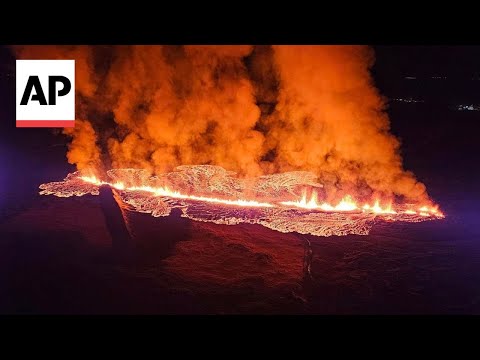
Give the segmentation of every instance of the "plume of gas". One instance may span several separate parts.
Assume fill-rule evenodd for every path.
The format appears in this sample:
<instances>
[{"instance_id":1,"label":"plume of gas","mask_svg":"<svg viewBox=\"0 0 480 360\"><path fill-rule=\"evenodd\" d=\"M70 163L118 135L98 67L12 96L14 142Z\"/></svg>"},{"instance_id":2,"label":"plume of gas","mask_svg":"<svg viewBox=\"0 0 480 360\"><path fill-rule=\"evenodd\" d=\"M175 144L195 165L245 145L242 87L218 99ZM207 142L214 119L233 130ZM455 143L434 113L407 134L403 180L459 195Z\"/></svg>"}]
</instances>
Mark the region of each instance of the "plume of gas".
<instances>
[{"instance_id":1,"label":"plume of gas","mask_svg":"<svg viewBox=\"0 0 480 360\"><path fill-rule=\"evenodd\" d=\"M107 156L110 168L141 168L153 173L168 171L182 164L214 164L237 172L241 177L295 170L314 171L323 185L327 202L335 202L349 192L356 195L359 199L405 197L406 201L425 202L428 198L424 185L417 181L412 173L403 169L398 140L390 134L389 120L385 110L385 101L374 86L370 73L374 58L372 50L363 46L258 46L254 49L250 46L117 46L113 47L63 46L16 46L14 50L18 58L76 59L77 115L81 119L74 130L64 130L72 139L67 156L80 170L99 169Z\"/></svg>"},{"instance_id":2,"label":"plume of gas","mask_svg":"<svg viewBox=\"0 0 480 360\"><path fill-rule=\"evenodd\" d=\"M274 161L276 171L307 169L315 172L325 186L328 201L336 200L348 193L354 193L361 197L384 197L402 196L408 201L425 201L427 197L424 185L416 180L413 174L403 169L399 148L400 143L390 132L389 120L385 110L385 99L381 97L372 80L370 69L374 61L373 50L363 46L274 46L274 59L280 78L279 96L275 111L266 121L268 149L275 149L276 157Z\"/></svg>"}]
</instances>

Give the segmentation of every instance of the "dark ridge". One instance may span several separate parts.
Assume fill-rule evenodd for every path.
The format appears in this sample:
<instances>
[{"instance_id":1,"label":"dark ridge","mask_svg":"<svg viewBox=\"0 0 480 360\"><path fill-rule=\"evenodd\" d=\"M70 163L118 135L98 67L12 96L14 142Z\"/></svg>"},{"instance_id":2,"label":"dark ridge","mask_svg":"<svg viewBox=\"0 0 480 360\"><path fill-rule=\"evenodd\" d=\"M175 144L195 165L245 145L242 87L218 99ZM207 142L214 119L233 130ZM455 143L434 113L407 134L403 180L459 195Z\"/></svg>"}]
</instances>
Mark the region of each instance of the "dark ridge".
<instances>
[{"instance_id":1,"label":"dark ridge","mask_svg":"<svg viewBox=\"0 0 480 360\"><path fill-rule=\"evenodd\" d=\"M107 227L112 239L112 246L115 257L122 262L132 260L134 253L134 244L121 209L118 202L115 198L115 194L110 186L104 185L100 187L99 192L100 203L105 219Z\"/></svg>"}]
</instances>

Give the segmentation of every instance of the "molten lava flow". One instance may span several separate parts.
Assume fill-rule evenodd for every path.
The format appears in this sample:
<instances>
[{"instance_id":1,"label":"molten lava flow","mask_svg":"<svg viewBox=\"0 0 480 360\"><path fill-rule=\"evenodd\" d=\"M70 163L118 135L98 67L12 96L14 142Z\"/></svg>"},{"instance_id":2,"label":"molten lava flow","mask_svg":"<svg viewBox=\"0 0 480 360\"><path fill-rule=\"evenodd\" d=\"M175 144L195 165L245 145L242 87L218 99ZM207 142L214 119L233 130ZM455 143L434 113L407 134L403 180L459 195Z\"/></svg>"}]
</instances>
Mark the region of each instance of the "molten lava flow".
<instances>
[{"instance_id":1,"label":"molten lava flow","mask_svg":"<svg viewBox=\"0 0 480 360\"><path fill-rule=\"evenodd\" d=\"M374 213L378 215L387 214L398 214L398 212L392 209L392 203L382 207L378 198L373 205L365 204L360 207L353 199L351 195L346 195L335 205L324 202L320 203L318 200L318 193L313 191L309 200L307 200L307 193L304 191L300 200L292 201L281 201L277 203L261 202L250 200L238 199L234 200L203 196L187 195L180 192L171 190L167 187L137 186L127 186L123 183L119 181L113 183L102 181L93 176L80 176L79 178L88 183L99 186L104 185L108 185L118 190L125 191L142 191L150 193L156 196L167 197L177 199L185 199L209 203L214 203L244 207L276 207L281 206L294 207L312 210L320 210L326 212L347 212L358 211ZM442 218L445 216L438 210L438 206L431 207L423 206L416 211L408 208L401 213L409 215L419 215L425 217L435 217Z\"/></svg>"},{"instance_id":2,"label":"molten lava flow","mask_svg":"<svg viewBox=\"0 0 480 360\"><path fill-rule=\"evenodd\" d=\"M335 207L334 210L337 211L352 211L357 209L358 208L356 204L350 195L346 195Z\"/></svg>"},{"instance_id":3,"label":"molten lava flow","mask_svg":"<svg viewBox=\"0 0 480 360\"><path fill-rule=\"evenodd\" d=\"M367 205L369 204L364 205L363 209L366 211L371 211L377 214L396 214L397 212L393 210L392 211L391 204L383 208L380 205L380 204L379 200L376 200L373 206Z\"/></svg>"},{"instance_id":4,"label":"molten lava flow","mask_svg":"<svg viewBox=\"0 0 480 360\"><path fill-rule=\"evenodd\" d=\"M307 209L318 209L324 211L329 211L333 212L342 211L353 211L358 209L356 204L350 195L346 195L337 205L333 206L325 202L320 204L318 201L318 194L314 191L311 197L307 202L307 196L304 191L303 195L300 201L284 201L279 203L287 206L292 206Z\"/></svg>"},{"instance_id":5,"label":"molten lava flow","mask_svg":"<svg viewBox=\"0 0 480 360\"><path fill-rule=\"evenodd\" d=\"M106 172L111 181L106 181L76 173L69 174L62 182L54 182L40 185L42 195L52 194L60 197L81 196L86 194L99 195L99 186L107 185L118 190L120 198L135 211L149 213L155 217L168 216L173 208L181 208L182 216L195 220L232 225L242 223L258 224L282 232L295 232L320 236L356 234L367 235L376 220L417 222L437 219L445 217L436 206L401 204L396 204L394 209L392 202L383 202L378 199L370 203L360 203L351 195L346 195L336 203L321 201L317 190L311 191L311 195L307 197L307 189L320 189L323 184L315 183L313 175L305 172L293 172L247 179L241 179L217 166L203 165L201 166L182 166L173 172L150 176L145 170L129 169L114 169ZM296 200L285 200L294 197L299 193L303 194Z\"/></svg>"},{"instance_id":6,"label":"molten lava flow","mask_svg":"<svg viewBox=\"0 0 480 360\"><path fill-rule=\"evenodd\" d=\"M343 212L360 211L360 206L353 200L352 196L346 195L337 205L332 205L325 202L321 203L318 202L318 194L314 191L308 201L306 192L304 192L301 199L296 201L284 201L279 203L286 206L292 206L305 209L315 209L327 212ZM383 214L397 214L398 212L392 209L392 204L390 203L382 208L379 200L376 200L373 206L366 204L361 207L361 211L365 212L369 212L380 215ZM422 216L433 216L441 218L445 216L438 210L438 207L432 207L422 206L418 212L410 209L404 210L402 214L414 215L418 214Z\"/></svg>"},{"instance_id":7,"label":"molten lava flow","mask_svg":"<svg viewBox=\"0 0 480 360\"><path fill-rule=\"evenodd\" d=\"M221 204L245 207L275 207L280 205L291 206L306 209L315 209L327 212L343 212L360 210L360 208L350 195L346 195L339 203L334 206L328 203L324 202L320 204L318 201L318 194L314 191L309 201L305 191L299 201L285 201L274 204L266 202L260 202L253 200L235 199L237 200L222 199L214 197L199 196L182 194L181 192L171 190L167 187L135 186L127 186L121 182L116 182L112 183L101 181L95 177L87 176L79 176L84 181L99 186L104 185L108 185L118 190L125 191L142 191L150 193L156 196L160 196L178 199L185 199L211 203L217 203ZM385 207L381 208L379 200L376 200L373 206L366 204L361 208L363 212L372 212L376 214L398 214L392 208L391 203ZM419 210L418 214L422 216L433 216L444 217L439 211L437 207L428 208L427 206L423 206ZM405 210L403 214L417 214L417 212L412 210Z\"/></svg>"},{"instance_id":8,"label":"molten lava flow","mask_svg":"<svg viewBox=\"0 0 480 360\"><path fill-rule=\"evenodd\" d=\"M275 205L268 203L251 200L244 200L240 199L236 200L231 200L209 197L190 195L183 194L177 191L172 191L166 187L164 188L160 187L156 188L149 186L126 186L120 182L110 183L98 180L96 177L81 176L80 178L86 182L99 186L104 185L108 185L113 187L118 190L127 191L142 191L150 193L156 196L161 196L179 199L186 199L204 202L247 207L274 207Z\"/></svg>"}]
</instances>

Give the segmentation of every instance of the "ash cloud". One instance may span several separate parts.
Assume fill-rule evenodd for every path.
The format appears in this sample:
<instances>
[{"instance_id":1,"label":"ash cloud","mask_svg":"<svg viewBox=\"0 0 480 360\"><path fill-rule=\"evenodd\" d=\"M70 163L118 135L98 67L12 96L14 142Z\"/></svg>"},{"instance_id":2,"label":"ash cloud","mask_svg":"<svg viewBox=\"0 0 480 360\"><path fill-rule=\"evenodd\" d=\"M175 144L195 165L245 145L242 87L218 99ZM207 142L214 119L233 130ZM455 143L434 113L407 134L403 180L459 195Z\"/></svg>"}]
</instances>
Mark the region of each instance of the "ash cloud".
<instances>
[{"instance_id":1,"label":"ash cloud","mask_svg":"<svg viewBox=\"0 0 480 360\"><path fill-rule=\"evenodd\" d=\"M82 171L99 172L109 168L142 168L154 173L174 170L176 166L190 164L213 164L235 172L243 177L297 170L313 171L325 187L327 200L333 201L350 192L361 198L382 197L401 197L408 201L424 201L428 198L424 185L416 180L412 173L404 170L399 152L400 143L389 131L389 120L385 110L385 101L375 87L369 70L375 61L373 51L364 46L170 46L18 46L13 48L18 59L76 59L77 117L81 119L73 130L65 130L66 134L72 138L67 158Z\"/></svg>"}]
</instances>

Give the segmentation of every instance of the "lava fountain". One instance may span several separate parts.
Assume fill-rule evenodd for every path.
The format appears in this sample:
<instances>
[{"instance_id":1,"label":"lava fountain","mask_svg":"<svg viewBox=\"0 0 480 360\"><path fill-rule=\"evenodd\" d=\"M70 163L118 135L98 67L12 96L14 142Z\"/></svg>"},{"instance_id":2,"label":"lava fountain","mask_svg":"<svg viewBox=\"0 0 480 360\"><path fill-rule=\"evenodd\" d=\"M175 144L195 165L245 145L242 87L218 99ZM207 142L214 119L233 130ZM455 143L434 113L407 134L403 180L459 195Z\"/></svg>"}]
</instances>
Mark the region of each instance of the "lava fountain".
<instances>
[{"instance_id":1,"label":"lava fountain","mask_svg":"<svg viewBox=\"0 0 480 360\"><path fill-rule=\"evenodd\" d=\"M112 169L107 172L108 180L103 180L77 172L70 174L61 182L53 182L40 185L41 195L54 195L60 197L99 195L99 186L108 185L117 190L122 201L129 206L130 211L149 213L155 217L168 216L173 208L181 208L182 216L193 220L232 225L242 223L259 224L282 233L293 232L323 236L356 234L367 235L376 221L399 221L416 222L439 219L444 217L438 206L383 203L379 198L370 203L360 203L351 195L346 195L334 204L321 200L317 189L322 189L322 184L304 180L310 176L305 172L290 172L241 180L219 166L203 165L196 166L180 166L175 171L154 176L150 176L147 171L139 169ZM308 197L307 189L313 189Z\"/></svg>"}]
</instances>

